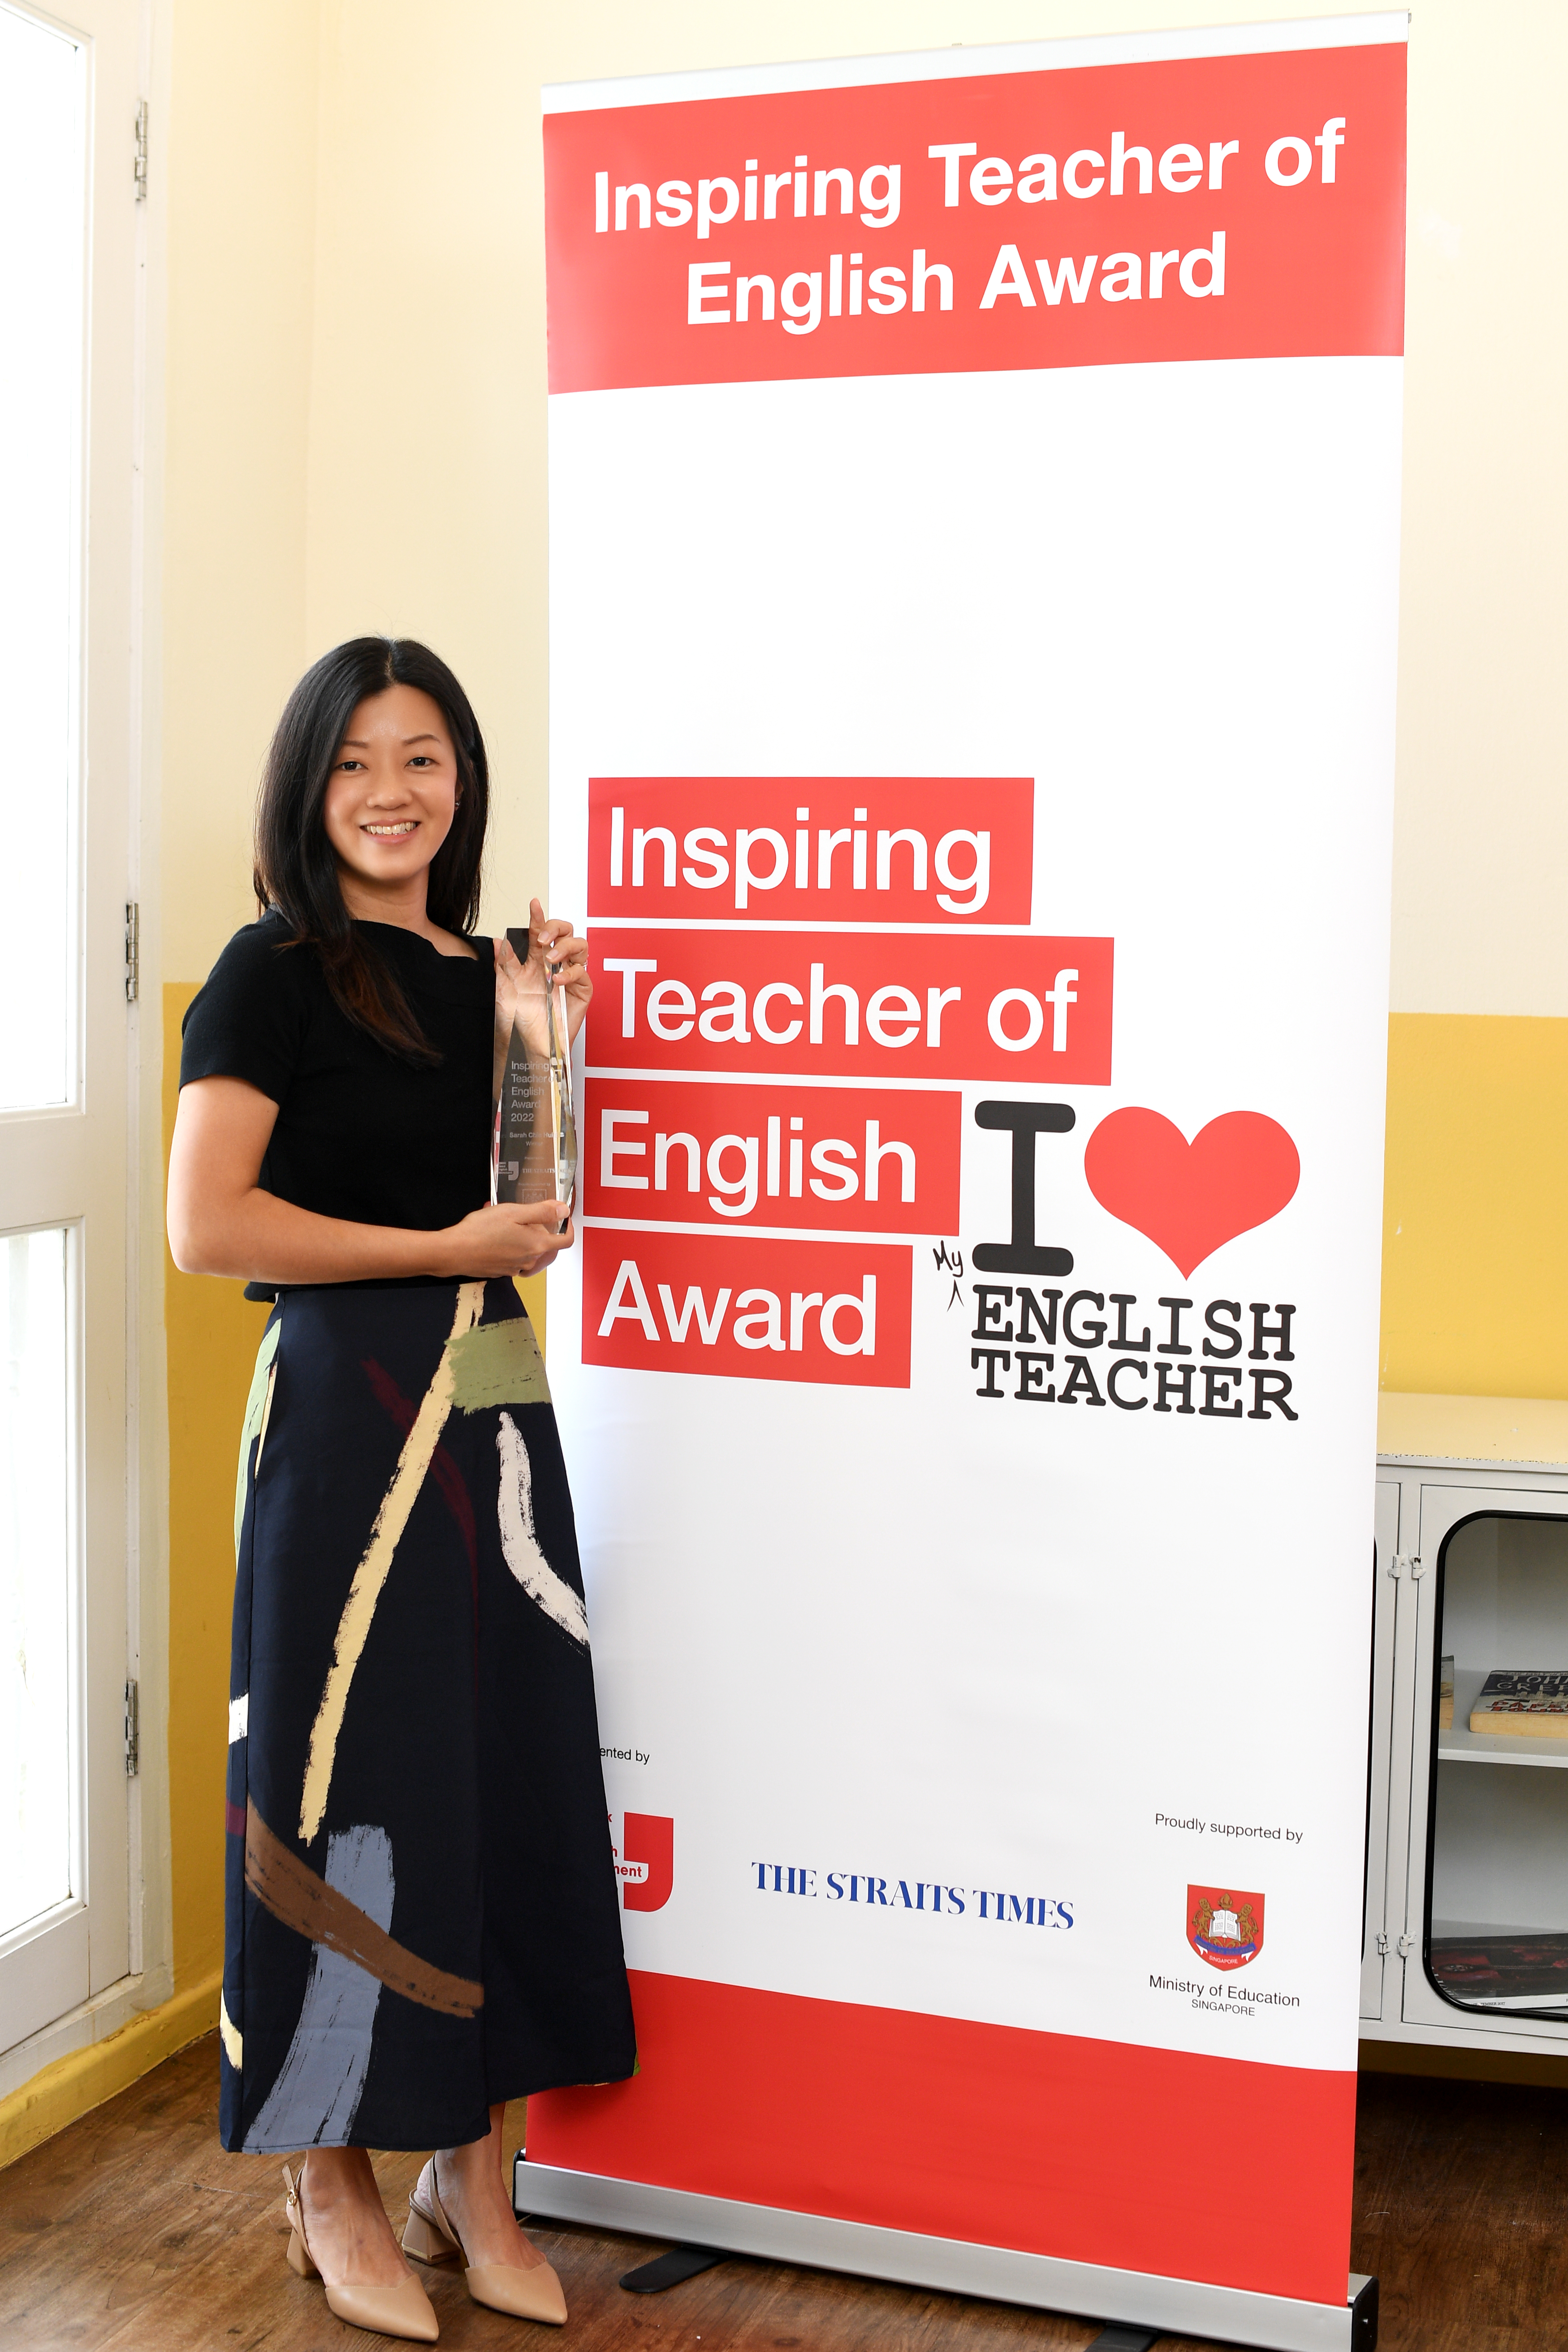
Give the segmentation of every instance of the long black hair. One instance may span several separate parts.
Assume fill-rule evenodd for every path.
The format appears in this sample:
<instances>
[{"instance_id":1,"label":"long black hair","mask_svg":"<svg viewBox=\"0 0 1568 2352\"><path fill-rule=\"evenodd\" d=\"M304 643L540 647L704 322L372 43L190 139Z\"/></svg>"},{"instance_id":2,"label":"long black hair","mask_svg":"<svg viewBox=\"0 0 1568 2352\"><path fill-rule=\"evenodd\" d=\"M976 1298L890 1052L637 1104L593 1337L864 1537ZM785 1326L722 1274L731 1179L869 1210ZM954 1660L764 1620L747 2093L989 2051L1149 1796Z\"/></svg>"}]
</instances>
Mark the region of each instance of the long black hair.
<instances>
[{"instance_id":1,"label":"long black hair","mask_svg":"<svg viewBox=\"0 0 1568 2352\"><path fill-rule=\"evenodd\" d=\"M395 1053L420 1063L437 1060L389 964L346 913L335 856L324 823L324 802L333 768L353 711L361 702L399 684L427 694L442 712L456 754L459 787L452 827L428 869L427 910L433 923L460 935L470 934L478 919L489 793L488 765L483 740L468 697L447 665L415 639L364 636L340 645L312 665L289 696L268 750L258 805L253 879L259 908L278 909L293 929L294 941L317 948L334 999L350 1020Z\"/></svg>"}]
</instances>

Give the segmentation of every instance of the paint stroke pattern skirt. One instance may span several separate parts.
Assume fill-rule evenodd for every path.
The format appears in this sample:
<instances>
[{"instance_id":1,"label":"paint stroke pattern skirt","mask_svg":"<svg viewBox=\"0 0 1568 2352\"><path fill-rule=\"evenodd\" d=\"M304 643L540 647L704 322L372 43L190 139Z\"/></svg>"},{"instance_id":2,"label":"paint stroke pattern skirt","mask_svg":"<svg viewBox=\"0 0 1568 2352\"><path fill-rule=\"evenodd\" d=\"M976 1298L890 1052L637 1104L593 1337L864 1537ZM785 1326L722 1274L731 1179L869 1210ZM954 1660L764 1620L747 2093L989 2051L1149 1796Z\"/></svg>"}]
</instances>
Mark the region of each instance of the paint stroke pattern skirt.
<instances>
[{"instance_id":1,"label":"paint stroke pattern skirt","mask_svg":"<svg viewBox=\"0 0 1568 2352\"><path fill-rule=\"evenodd\" d=\"M313 2144L415 2149L468 2142L489 2130L489 2105L540 2088L625 2078L636 2062L570 1490L538 1346L512 1285L500 1282L299 1289L283 1295L264 1329L244 1426L236 1504L237 1581L229 1722L226 1952L220 2025L224 2146L288 2153Z\"/></svg>"}]
</instances>

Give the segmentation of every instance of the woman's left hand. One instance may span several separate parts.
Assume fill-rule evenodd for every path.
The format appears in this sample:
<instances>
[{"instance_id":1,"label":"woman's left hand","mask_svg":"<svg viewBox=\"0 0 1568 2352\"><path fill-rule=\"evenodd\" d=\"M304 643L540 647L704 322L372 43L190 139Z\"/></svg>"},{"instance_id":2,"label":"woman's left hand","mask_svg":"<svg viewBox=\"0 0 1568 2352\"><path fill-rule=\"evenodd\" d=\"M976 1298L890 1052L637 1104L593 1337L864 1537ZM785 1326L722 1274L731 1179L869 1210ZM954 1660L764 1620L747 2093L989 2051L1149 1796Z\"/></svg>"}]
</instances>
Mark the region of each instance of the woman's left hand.
<instances>
[{"instance_id":1,"label":"woman's left hand","mask_svg":"<svg viewBox=\"0 0 1568 2352\"><path fill-rule=\"evenodd\" d=\"M574 1041L584 1019L593 991L588 967L588 946L586 940L576 937L571 920L547 917L536 898L530 904L530 947L529 968L546 981L552 975L563 986L568 1040Z\"/></svg>"}]
</instances>

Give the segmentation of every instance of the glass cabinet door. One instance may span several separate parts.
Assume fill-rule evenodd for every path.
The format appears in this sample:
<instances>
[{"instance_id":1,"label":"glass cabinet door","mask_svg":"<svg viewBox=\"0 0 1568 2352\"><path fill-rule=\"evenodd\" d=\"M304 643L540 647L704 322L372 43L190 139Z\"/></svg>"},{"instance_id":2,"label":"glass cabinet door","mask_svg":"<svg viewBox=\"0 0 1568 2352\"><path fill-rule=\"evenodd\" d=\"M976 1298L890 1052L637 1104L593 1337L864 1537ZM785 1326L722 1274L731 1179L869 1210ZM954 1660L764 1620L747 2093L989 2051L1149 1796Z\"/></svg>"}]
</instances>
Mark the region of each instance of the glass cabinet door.
<instances>
[{"instance_id":1,"label":"glass cabinet door","mask_svg":"<svg viewBox=\"0 0 1568 2352\"><path fill-rule=\"evenodd\" d=\"M1423 1892L1420 1985L1413 1954L1407 1972L1406 2016L1457 2026L1487 2018L1497 2030L1568 2032L1568 1519L1561 1496L1428 1488L1423 1493L1423 1627L1417 1659L1416 1761L1426 1748L1426 1804L1413 1809L1411 1867ZM1414 1850L1424 1832L1425 1857Z\"/></svg>"}]
</instances>

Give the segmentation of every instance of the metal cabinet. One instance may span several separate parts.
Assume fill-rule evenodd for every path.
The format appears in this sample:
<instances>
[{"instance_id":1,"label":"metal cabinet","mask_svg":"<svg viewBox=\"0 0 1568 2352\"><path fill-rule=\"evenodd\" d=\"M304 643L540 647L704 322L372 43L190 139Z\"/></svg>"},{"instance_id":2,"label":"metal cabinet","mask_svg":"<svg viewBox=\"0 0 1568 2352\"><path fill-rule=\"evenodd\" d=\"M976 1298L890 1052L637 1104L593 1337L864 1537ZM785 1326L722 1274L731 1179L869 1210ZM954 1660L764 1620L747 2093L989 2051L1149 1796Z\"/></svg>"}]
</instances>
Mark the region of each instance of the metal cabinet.
<instances>
[{"instance_id":1,"label":"metal cabinet","mask_svg":"<svg viewBox=\"0 0 1568 2352\"><path fill-rule=\"evenodd\" d=\"M1568 1736L1540 1736L1521 1720L1515 1735L1468 1728L1483 1678L1495 1670L1568 1672L1568 1466L1517 1466L1490 1462L1385 1455L1380 1458L1375 1510L1375 1575L1362 2029L1364 2038L1531 2052L1568 2051ZM1452 1723L1443 1723L1444 1659L1452 1659ZM1548 1722L1536 1701L1531 1720Z\"/></svg>"}]
</instances>

